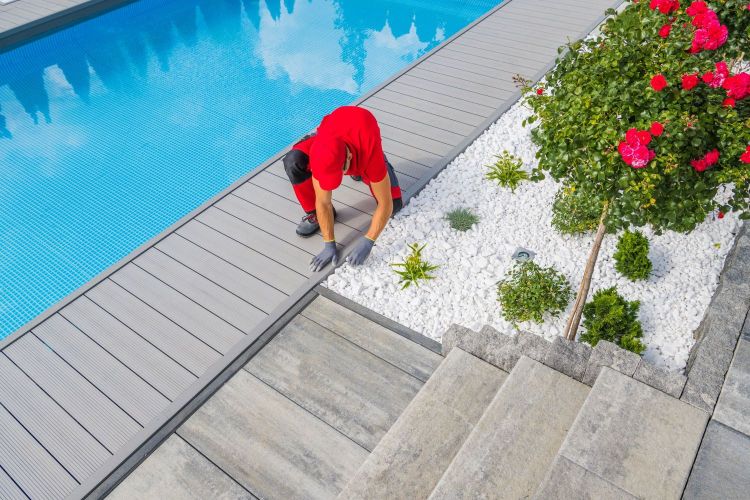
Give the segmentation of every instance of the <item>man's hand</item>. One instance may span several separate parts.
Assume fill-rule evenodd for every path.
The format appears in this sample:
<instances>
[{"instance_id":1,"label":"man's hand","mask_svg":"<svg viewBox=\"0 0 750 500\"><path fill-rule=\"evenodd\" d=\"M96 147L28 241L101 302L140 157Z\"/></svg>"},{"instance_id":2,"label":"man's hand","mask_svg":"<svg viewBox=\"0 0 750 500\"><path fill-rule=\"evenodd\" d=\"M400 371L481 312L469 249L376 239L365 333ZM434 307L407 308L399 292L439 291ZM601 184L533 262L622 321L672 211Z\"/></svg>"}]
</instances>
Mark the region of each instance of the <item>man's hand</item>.
<instances>
[{"instance_id":1,"label":"man's hand","mask_svg":"<svg viewBox=\"0 0 750 500\"><path fill-rule=\"evenodd\" d=\"M321 270L329 263L331 263L335 266L338 262L338 254L335 241L325 242L324 249L316 256L311 260L310 267L311 271L316 272Z\"/></svg>"},{"instance_id":2,"label":"man's hand","mask_svg":"<svg viewBox=\"0 0 750 500\"><path fill-rule=\"evenodd\" d=\"M365 236L360 240L347 259L350 264L357 266L363 264L368 257L374 245L374 241Z\"/></svg>"}]
</instances>

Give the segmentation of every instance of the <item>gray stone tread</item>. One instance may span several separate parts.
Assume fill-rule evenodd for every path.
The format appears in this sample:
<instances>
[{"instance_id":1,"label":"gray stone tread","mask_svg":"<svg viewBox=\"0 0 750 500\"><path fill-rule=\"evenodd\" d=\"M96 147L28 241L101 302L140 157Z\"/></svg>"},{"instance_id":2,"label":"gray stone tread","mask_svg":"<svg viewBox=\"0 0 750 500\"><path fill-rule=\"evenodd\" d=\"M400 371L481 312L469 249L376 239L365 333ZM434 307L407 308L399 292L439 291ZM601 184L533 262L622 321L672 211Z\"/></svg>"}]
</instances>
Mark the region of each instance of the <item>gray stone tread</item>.
<instances>
[{"instance_id":1,"label":"gray stone tread","mask_svg":"<svg viewBox=\"0 0 750 500\"><path fill-rule=\"evenodd\" d=\"M340 495L339 499L368 499L427 498L506 378L506 373L458 349L453 349L360 468Z\"/></svg>"},{"instance_id":2,"label":"gray stone tread","mask_svg":"<svg viewBox=\"0 0 750 500\"><path fill-rule=\"evenodd\" d=\"M748 464L750 464L750 437L712 419L708 426L689 479L683 498L687 500L699 499L732 500L738 500L747 498L750 491L750 474L748 474Z\"/></svg>"},{"instance_id":3,"label":"gray stone tread","mask_svg":"<svg viewBox=\"0 0 750 500\"><path fill-rule=\"evenodd\" d=\"M426 381L439 365L443 358L439 355L344 307L323 296L318 296L301 314L379 357L421 380Z\"/></svg>"},{"instance_id":4,"label":"gray stone tread","mask_svg":"<svg viewBox=\"0 0 750 500\"><path fill-rule=\"evenodd\" d=\"M508 499L527 498L532 495L542 481L589 391L587 386L523 355L518 362L446 471L430 497L432 499L459 499L489 498Z\"/></svg>"},{"instance_id":5,"label":"gray stone tread","mask_svg":"<svg viewBox=\"0 0 750 500\"><path fill-rule=\"evenodd\" d=\"M588 470L559 455L558 455L552 465L541 486L532 497L535 500L569 500L574 498L580 500L598 500L602 499L613 500L637 500L634 496L610 483Z\"/></svg>"},{"instance_id":6,"label":"gray stone tread","mask_svg":"<svg viewBox=\"0 0 750 500\"><path fill-rule=\"evenodd\" d=\"M714 419L750 437L750 344L747 340L741 339L737 346L733 360L726 378L716 407L713 415Z\"/></svg>"},{"instance_id":7,"label":"gray stone tread","mask_svg":"<svg viewBox=\"0 0 750 500\"><path fill-rule=\"evenodd\" d=\"M367 456L367 451L244 370L240 371L227 383L178 430L178 434L229 475L260 498L298 499L329 498L335 496Z\"/></svg>"},{"instance_id":8,"label":"gray stone tread","mask_svg":"<svg viewBox=\"0 0 750 500\"><path fill-rule=\"evenodd\" d=\"M77 422L43 391L7 357L0 355L0 403L25 429L79 481L90 474L109 457L110 453Z\"/></svg>"},{"instance_id":9,"label":"gray stone tread","mask_svg":"<svg viewBox=\"0 0 750 500\"><path fill-rule=\"evenodd\" d=\"M174 289L151 274L135 265L129 264L110 277L111 280L152 307L173 322L191 333L222 354L226 353L230 347L246 335L237 328L192 300L187 296Z\"/></svg>"},{"instance_id":10,"label":"gray stone tread","mask_svg":"<svg viewBox=\"0 0 750 500\"><path fill-rule=\"evenodd\" d=\"M678 498L682 493L702 437L708 418L706 413L616 371L604 366L600 374L560 450L562 456L637 497L650 498Z\"/></svg>"},{"instance_id":11,"label":"gray stone tread","mask_svg":"<svg viewBox=\"0 0 750 500\"><path fill-rule=\"evenodd\" d=\"M298 315L257 355L246 366L246 370L368 450L372 450L423 385L421 381L308 319Z\"/></svg>"},{"instance_id":12,"label":"gray stone tread","mask_svg":"<svg viewBox=\"0 0 750 500\"><path fill-rule=\"evenodd\" d=\"M31 334L21 338L2 352L6 355L30 377L51 397L110 451L116 450L141 429L140 425L36 337Z\"/></svg>"},{"instance_id":13,"label":"gray stone tread","mask_svg":"<svg viewBox=\"0 0 750 500\"><path fill-rule=\"evenodd\" d=\"M143 426L168 405L169 400L157 391L136 374L82 333L60 315L54 315L34 329L35 335L79 373L97 387L121 408Z\"/></svg>"},{"instance_id":14,"label":"gray stone tread","mask_svg":"<svg viewBox=\"0 0 750 500\"><path fill-rule=\"evenodd\" d=\"M111 500L150 499L181 499L252 500L257 498L236 482L177 435L172 435L113 491L106 497Z\"/></svg>"}]
</instances>

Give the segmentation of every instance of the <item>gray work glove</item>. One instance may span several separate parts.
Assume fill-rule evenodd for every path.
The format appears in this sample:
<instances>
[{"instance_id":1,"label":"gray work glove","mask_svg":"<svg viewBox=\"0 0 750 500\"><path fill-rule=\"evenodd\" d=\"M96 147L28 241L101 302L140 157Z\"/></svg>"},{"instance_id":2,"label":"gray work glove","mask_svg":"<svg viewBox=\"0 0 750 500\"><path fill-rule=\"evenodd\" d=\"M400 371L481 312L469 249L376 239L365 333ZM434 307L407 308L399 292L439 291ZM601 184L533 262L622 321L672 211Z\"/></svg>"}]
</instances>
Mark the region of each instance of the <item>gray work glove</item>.
<instances>
[{"instance_id":1,"label":"gray work glove","mask_svg":"<svg viewBox=\"0 0 750 500\"><path fill-rule=\"evenodd\" d=\"M357 244L353 251L350 254L347 259L350 264L357 266L363 264L368 257L374 245L374 241L364 236Z\"/></svg>"},{"instance_id":2,"label":"gray work glove","mask_svg":"<svg viewBox=\"0 0 750 500\"><path fill-rule=\"evenodd\" d=\"M330 242L325 242L323 251L322 251L311 260L310 267L311 271L316 272L322 270L328 263L332 263L335 266L338 262L338 256L336 242L332 241Z\"/></svg>"}]
</instances>

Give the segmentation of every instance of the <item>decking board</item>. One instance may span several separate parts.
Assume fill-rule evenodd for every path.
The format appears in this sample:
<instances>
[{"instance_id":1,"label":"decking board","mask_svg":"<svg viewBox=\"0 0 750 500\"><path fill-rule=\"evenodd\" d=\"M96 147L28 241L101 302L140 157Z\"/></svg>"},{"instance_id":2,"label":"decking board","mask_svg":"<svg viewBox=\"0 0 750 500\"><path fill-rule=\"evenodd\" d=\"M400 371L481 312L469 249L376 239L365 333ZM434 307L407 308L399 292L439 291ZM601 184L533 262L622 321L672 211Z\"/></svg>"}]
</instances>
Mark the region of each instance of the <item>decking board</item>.
<instances>
[{"instance_id":1,"label":"decking board","mask_svg":"<svg viewBox=\"0 0 750 500\"><path fill-rule=\"evenodd\" d=\"M0 434L0 495L60 498L70 493L107 454L133 450L141 436L146 439L157 416L177 410L169 402L199 389L214 366L233 362L224 356L261 335L260 325L280 316L291 299L312 288L323 275L310 273L309 261L321 248L320 236L302 240L294 232L303 214L278 156L187 217L45 316L0 345L0 366L21 381L35 399L26 408L15 399L0 395L0 422L9 432ZM553 63L559 46L585 35L606 8L618 6L620 0L509 0L358 102L380 118L384 151L396 171L404 191L415 192L519 95L512 76L536 77ZM342 322L325 321L331 306L320 300L307 313L310 320L424 381L432 367L432 360L415 369L410 364L416 354L386 346L377 327L366 330L376 338L345 331ZM339 215L335 233L342 248L366 230L376 205L366 185L346 177L333 197ZM0 42L18 38L23 29L49 21L86 3L81 0L20 0L0 8ZM5 400L30 423L28 429L6 409ZM265 392L268 386L253 378L242 384ZM253 474L238 469L236 479L245 486ZM40 417L28 409L32 408L57 408ZM264 400L280 408L289 406L274 396ZM264 481L276 473L268 469ZM67 429L77 430L58 438Z\"/></svg>"}]
</instances>

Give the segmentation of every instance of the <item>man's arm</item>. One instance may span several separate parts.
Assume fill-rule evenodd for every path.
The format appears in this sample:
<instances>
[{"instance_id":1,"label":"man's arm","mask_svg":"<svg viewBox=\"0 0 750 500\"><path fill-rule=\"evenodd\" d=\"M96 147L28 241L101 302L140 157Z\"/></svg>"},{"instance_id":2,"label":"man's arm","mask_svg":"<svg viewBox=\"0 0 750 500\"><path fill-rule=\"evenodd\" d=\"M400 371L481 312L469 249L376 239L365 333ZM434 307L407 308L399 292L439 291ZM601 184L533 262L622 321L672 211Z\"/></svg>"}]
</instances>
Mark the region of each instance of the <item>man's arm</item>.
<instances>
[{"instance_id":1,"label":"man's arm","mask_svg":"<svg viewBox=\"0 0 750 500\"><path fill-rule=\"evenodd\" d=\"M385 227L392 214L393 208L393 203L391 191L391 183L387 173L382 181L376 182L370 184L373 194L377 201L378 205L373 215L371 225L365 236L373 241L377 239Z\"/></svg>"},{"instance_id":2,"label":"man's arm","mask_svg":"<svg viewBox=\"0 0 750 500\"><path fill-rule=\"evenodd\" d=\"M332 198L332 191L327 191L322 189L317 179L312 178L316 199L316 214L324 242L335 241L334 226L334 222Z\"/></svg>"},{"instance_id":3,"label":"man's arm","mask_svg":"<svg viewBox=\"0 0 750 500\"><path fill-rule=\"evenodd\" d=\"M393 203L389 176L386 174L385 178L381 182L371 183L370 186L375 197L378 202L378 206L373 215L372 221L369 229L365 236L359 241L357 245L348 257L348 261L353 265L361 265L368 257L377 238L383 230L389 219L392 214L393 208Z\"/></svg>"}]
</instances>

